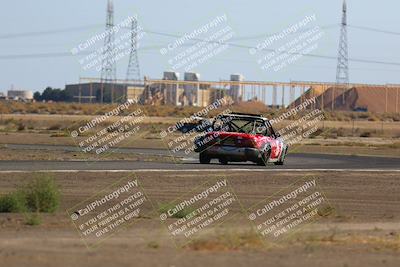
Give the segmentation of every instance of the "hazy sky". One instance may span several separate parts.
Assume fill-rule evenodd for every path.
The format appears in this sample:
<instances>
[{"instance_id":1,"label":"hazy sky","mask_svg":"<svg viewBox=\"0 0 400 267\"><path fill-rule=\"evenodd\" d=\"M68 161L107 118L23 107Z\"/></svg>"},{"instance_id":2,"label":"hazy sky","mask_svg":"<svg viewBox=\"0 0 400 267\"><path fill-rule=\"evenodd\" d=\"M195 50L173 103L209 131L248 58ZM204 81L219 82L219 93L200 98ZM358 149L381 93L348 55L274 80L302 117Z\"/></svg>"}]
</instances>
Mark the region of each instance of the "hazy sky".
<instances>
[{"instance_id":1,"label":"hazy sky","mask_svg":"<svg viewBox=\"0 0 400 267\"><path fill-rule=\"evenodd\" d=\"M230 73L242 73L247 80L289 81L293 80L334 81L336 73L336 60L327 58L303 57L279 71L263 70L256 61L267 53L265 51L252 56L247 47L255 46L266 39L269 34L279 32L309 16L315 14L315 20L309 27L319 26L323 32L323 36L318 41L318 47L310 53L332 57L337 57L339 36L341 15L342 0L314 0L280 1L264 0L252 1L246 0L154 1L114 0L115 23L121 22L129 16L138 15L139 23L147 33L140 41L139 58L141 73L153 78L160 78L163 71L172 68L168 61L189 47L184 46L167 55L162 55L159 50L177 39L166 35L182 35L192 32L216 18L225 14L227 19L218 29L229 26L234 34L230 42L244 47L231 46L192 69L200 73L203 80L229 79ZM0 18L0 91L8 91L12 84L17 88L43 91L46 86L64 87L66 83L77 83L80 77L99 77L100 73L93 69L85 70L79 61L86 55L72 55L70 51L79 44L104 31L106 0L14 0L2 1L2 14ZM395 32L391 34L368 31L352 27L348 27L349 57L355 59L390 62L398 64L377 64L354 62L350 61L350 82L379 83L400 83L400 33L400 18L398 14L400 2L396 0L373 1L369 0L348 0L348 25L359 26ZM126 56L117 62L117 78L125 79L128 57ZM293 34L280 43L272 44L270 48L276 49L297 36ZM103 41L99 41L89 49L96 50L102 46ZM209 38L210 32L197 37L201 39ZM121 30L116 37L121 36L125 30Z\"/></svg>"}]
</instances>

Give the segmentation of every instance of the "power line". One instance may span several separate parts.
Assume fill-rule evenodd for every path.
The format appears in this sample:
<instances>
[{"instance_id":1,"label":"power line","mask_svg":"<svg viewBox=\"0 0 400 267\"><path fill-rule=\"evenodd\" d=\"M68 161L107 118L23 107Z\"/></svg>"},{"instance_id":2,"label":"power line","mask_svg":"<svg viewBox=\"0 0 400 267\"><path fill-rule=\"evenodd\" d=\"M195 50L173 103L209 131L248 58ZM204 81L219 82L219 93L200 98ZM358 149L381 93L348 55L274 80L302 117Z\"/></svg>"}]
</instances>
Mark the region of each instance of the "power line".
<instances>
[{"instance_id":1,"label":"power line","mask_svg":"<svg viewBox=\"0 0 400 267\"><path fill-rule=\"evenodd\" d=\"M216 61L229 62L249 63L254 63L254 60L235 59L229 58L217 58L213 59ZM322 68L329 69L336 69L336 66L334 67L326 65L316 65L312 66L292 66L290 67L299 68L305 68L318 69ZM353 67L350 69L354 70L358 70L377 71L390 71L397 72L400 70L392 69L387 69L367 68L361 68ZM152 52L143 52L141 53L148 54L157 55L160 53ZM141 49L144 50L151 50L149 49Z\"/></svg>"},{"instance_id":2,"label":"power line","mask_svg":"<svg viewBox=\"0 0 400 267\"><path fill-rule=\"evenodd\" d=\"M28 37L33 37L47 35L51 35L69 32L74 32L87 30L91 29L100 28L104 25L102 24L94 24L90 25L86 25L66 28L55 29L43 31L22 32L20 33L11 33L0 35L0 39L10 39ZM259 34L252 36L248 36L238 37L234 39L236 40L245 40L258 39L274 35L275 33L261 33L263 34ZM321 29L327 29L338 26L338 24L334 24L330 25L320 26ZM297 32L302 32L308 30L308 28L303 30ZM126 26L125 29L129 29ZM294 34L296 33L292 33L290 34Z\"/></svg>"},{"instance_id":3,"label":"power line","mask_svg":"<svg viewBox=\"0 0 400 267\"><path fill-rule=\"evenodd\" d=\"M400 35L400 32L396 32L385 30L374 28L361 26L349 25L347 26L349 27L362 30L367 31L382 33L386 34L395 35Z\"/></svg>"},{"instance_id":4,"label":"power line","mask_svg":"<svg viewBox=\"0 0 400 267\"><path fill-rule=\"evenodd\" d=\"M101 24L93 24L91 25L86 25L74 27L56 29L44 31L39 31L16 33L11 33L0 35L0 39L10 39L27 37L31 37L57 34L69 32L74 32L87 30L97 28L104 26ZM366 31L376 32L381 33L393 35L400 35L400 32L396 32L382 29L375 28L363 26L351 25L348 24L348 28L349 27ZM233 38L232 40L246 40L259 39L274 35L278 33L278 32L274 33L263 33L250 36L245 36ZM339 26L341 24L330 24L328 25L318 26L322 29L331 29ZM294 34L307 31L312 28L307 28L302 30L295 33L290 34Z\"/></svg>"},{"instance_id":5,"label":"power line","mask_svg":"<svg viewBox=\"0 0 400 267\"><path fill-rule=\"evenodd\" d=\"M8 59L12 59L39 58L47 58L68 57L77 57L81 55L89 55L97 51L91 51L87 50L89 51L81 51L77 54L74 55L70 52L63 52L45 53L25 54L18 54L4 55L0 55L0 60L3 59L7 60ZM150 46L138 48L138 50L154 50L162 48L164 46L160 46L159 45L155 46Z\"/></svg>"},{"instance_id":6,"label":"power line","mask_svg":"<svg viewBox=\"0 0 400 267\"><path fill-rule=\"evenodd\" d=\"M60 52L56 53L48 53L26 54L2 55L0 55L0 59L13 59L34 58L44 58L59 57L78 56L76 55L73 55L69 52ZM375 60L371 60L355 58L349 58L349 61L363 63L386 65L400 66L400 63L396 62L388 62ZM294 55L300 55L308 57L328 59L333 60L337 60L337 57L333 56L322 55L314 54L290 53L283 51L283 53ZM254 49L255 47L236 44L230 43L224 43L226 44L235 47L239 48ZM159 46L152 46L150 47L143 47L137 49L140 50L150 50L162 48ZM88 51L86 52L80 52L78 55L91 54L94 51ZM205 42L217 43L221 44L221 42L213 41L201 40ZM278 51L274 49L263 49L271 52L273 51ZM159 34L166 36L166 35L171 36L171 34L161 33ZM147 33L156 34L156 32L146 31ZM175 35L172 37L181 37ZM198 40L202 39L195 39Z\"/></svg>"},{"instance_id":7,"label":"power line","mask_svg":"<svg viewBox=\"0 0 400 267\"><path fill-rule=\"evenodd\" d=\"M100 27L102 25L96 24L92 24L94 25L89 25L76 27L57 29L45 31L24 32L22 33L12 33L8 34L0 35L0 39L12 39L16 38L29 37L33 36L33 37L37 36L50 35L62 33L71 32L81 31Z\"/></svg>"},{"instance_id":8,"label":"power line","mask_svg":"<svg viewBox=\"0 0 400 267\"><path fill-rule=\"evenodd\" d=\"M0 55L0 59L11 59L34 58L38 58L61 57L72 56L72 54L67 52L62 52L60 53L43 53L33 54L11 55ZM239 44L228 42L211 41L197 38L191 38L192 41L209 43L220 44L225 44L233 47L245 49L257 49L257 47L246 45ZM354 58L349 58L349 61L354 62L373 64L387 65L400 66L400 63L396 62L391 62L375 60L364 59ZM288 53L286 50L281 52L292 55L298 55L315 58L320 58L333 60L337 60L337 57L324 55L314 54L292 53ZM175 38L179 38L183 36L174 34L162 32L148 30L144 30L145 33L156 35L170 37ZM260 51L276 52L276 49L271 49L265 48ZM90 52L85 53L79 53L82 54L90 54ZM137 49L142 50L143 48Z\"/></svg>"},{"instance_id":9,"label":"power line","mask_svg":"<svg viewBox=\"0 0 400 267\"><path fill-rule=\"evenodd\" d=\"M3 59L16 59L33 58L31 59L38 58L47 58L66 57L70 57L75 56L68 52L63 52L59 53L48 53L32 54L14 55L0 56L0 60ZM215 59L216 61L231 62L251 63L255 62L251 60L235 59L230 58L228 59ZM392 69L386 69L366 68L362 68L352 67L352 70L356 70L377 71L389 71L398 72L398 70ZM322 68L327 69L331 69L335 68L330 66L324 65L319 65L317 66L303 66L300 68L305 68L320 69ZM142 47L138 50L144 51L145 50L150 50L159 49L163 46L151 46L147 47ZM81 52L80 55L93 53L95 51L88 51L86 52ZM158 55L160 53L150 52L142 52L148 54ZM291 66L294 67L296 66Z\"/></svg>"},{"instance_id":10,"label":"power line","mask_svg":"<svg viewBox=\"0 0 400 267\"><path fill-rule=\"evenodd\" d=\"M57 52L55 53L44 53L28 54L24 54L4 55L0 55L0 59L16 59L35 58L49 58L66 57L75 56L70 53L72 52ZM82 52L79 54L89 54L89 52Z\"/></svg>"},{"instance_id":11,"label":"power line","mask_svg":"<svg viewBox=\"0 0 400 267\"><path fill-rule=\"evenodd\" d=\"M257 49L257 47L251 46L232 43L216 41L211 41L203 39L196 38L192 38L191 40L199 42L211 43L216 44L225 44L233 47L249 49ZM400 66L400 63L396 62L388 62L375 60L361 59L354 58L350 58L347 60L354 62L375 64L390 65ZM337 60L337 57L324 55L313 54L295 53L296 52L290 53L284 50L281 54L298 55L309 57L335 60ZM166 33L145 30L146 33L152 34L170 37L178 38L183 37L178 35ZM259 49L263 51L273 52L277 52L277 50L275 49L271 49L266 48L262 49Z\"/></svg>"},{"instance_id":12,"label":"power line","mask_svg":"<svg viewBox=\"0 0 400 267\"><path fill-rule=\"evenodd\" d=\"M267 33L259 34L251 36L246 36L234 38L230 39L232 40L238 41L241 40L245 40L260 39L273 36L279 34L279 32L274 32L276 33ZM329 25L319 26L320 29L326 29L324 30L335 28L339 26L341 24L331 24ZM292 35L304 32L306 32L313 29L314 28L305 28L302 30L297 30L299 31L289 33L288 35Z\"/></svg>"}]
</instances>

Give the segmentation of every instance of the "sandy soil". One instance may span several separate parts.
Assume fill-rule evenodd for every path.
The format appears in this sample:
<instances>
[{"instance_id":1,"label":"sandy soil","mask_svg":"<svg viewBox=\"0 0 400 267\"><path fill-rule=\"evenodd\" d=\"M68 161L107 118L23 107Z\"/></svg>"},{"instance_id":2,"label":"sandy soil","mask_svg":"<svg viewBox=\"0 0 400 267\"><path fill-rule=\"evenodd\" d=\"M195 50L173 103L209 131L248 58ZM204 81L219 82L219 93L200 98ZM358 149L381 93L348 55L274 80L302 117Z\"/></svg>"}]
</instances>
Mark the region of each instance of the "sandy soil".
<instances>
[{"instance_id":1,"label":"sandy soil","mask_svg":"<svg viewBox=\"0 0 400 267\"><path fill-rule=\"evenodd\" d=\"M68 122L87 120L92 119L97 116L91 115L63 115L53 114L49 115L41 114L1 114L0 119L4 120L9 119L14 119L20 121L40 121L48 123L63 122L67 121ZM338 128L340 127L348 129L349 128L370 129L377 129L392 130L397 132L400 131L400 124L397 122L390 122L368 121L324 121L322 126L327 127ZM161 117L153 116L146 118L145 123L169 123L173 124L182 119L178 117ZM288 120L282 125L290 124L292 122ZM119 118L114 118L112 119L116 120Z\"/></svg>"},{"instance_id":2,"label":"sandy soil","mask_svg":"<svg viewBox=\"0 0 400 267\"><path fill-rule=\"evenodd\" d=\"M319 138L313 139L305 139L300 143L295 145L291 148L290 153L296 152L301 153L339 154L346 155L365 155L393 157L400 157L400 150L398 147L399 139L375 138L360 138L342 137L337 139L323 139ZM49 145L65 145L78 147L78 142L82 140L78 137L77 141L70 137L51 137L51 133L32 133L15 132L11 133L0 133L0 159L30 160L35 159L54 159L62 157L67 160L70 159L83 158L75 154L70 155L62 151L54 156L51 151L46 152L42 150L40 157L36 152L16 151L18 150L7 151L7 144L26 144ZM142 148L161 149L167 149L167 144L168 140L157 139L152 134L145 133L120 143L118 147ZM135 157L130 157L126 155L110 155L109 158L116 159L131 159L135 160Z\"/></svg>"},{"instance_id":3,"label":"sandy soil","mask_svg":"<svg viewBox=\"0 0 400 267\"><path fill-rule=\"evenodd\" d=\"M270 172L264 173L238 172L226 178L245 210L304 176L315 178L335 211L330 215L319 219L316 223L306 224L290 238L280 242L266 242L257 235L250 234L253 229L240 209L233 209L236 218L197 234L187 246L177 248L165 228L160 222L157 211L153 215L138 219L136 223L118 232L118 234L106 240L97 249L87 249L64 211L108 186L129 173L59 173L53 174L62 192L62 200L59 212L53 215L42 214L43 222L40 226L26 226L22 214L0 214L0 262L6 266L196 266L392 266L400 266L400 182L398 173L369 173L363 172L339 173L335 172L299 173ZM195 172L179 173L136 172L136 175L149 198L155 206L169 202L191 191L204 181L222 176ZM38 174L26 173L1 173L0 178L0 194L9 192ZM166 219L170 222L177 219Z\"/></svg>"},{"instance_id":4,"label":"sandy soil","mask_svg":"<svg viewBox=\"0 0 400 267\"><path fill-rule=\"evenodd\" d=\"M0 148L0 160L15 161L35 160L36 161L72 161L81 160L90 161L113 160L118 160L154 162L175 162L179 160L179 159L167 156L157 155L147 155L131 153L119 153L115 152L105 153L100 156L93 153L89 154L86 154L82 152L76 152L64 151L63 149L49 150L41 149L43 150L29 149L10 149L6 147Z\"/></svg>"}]
</instances>

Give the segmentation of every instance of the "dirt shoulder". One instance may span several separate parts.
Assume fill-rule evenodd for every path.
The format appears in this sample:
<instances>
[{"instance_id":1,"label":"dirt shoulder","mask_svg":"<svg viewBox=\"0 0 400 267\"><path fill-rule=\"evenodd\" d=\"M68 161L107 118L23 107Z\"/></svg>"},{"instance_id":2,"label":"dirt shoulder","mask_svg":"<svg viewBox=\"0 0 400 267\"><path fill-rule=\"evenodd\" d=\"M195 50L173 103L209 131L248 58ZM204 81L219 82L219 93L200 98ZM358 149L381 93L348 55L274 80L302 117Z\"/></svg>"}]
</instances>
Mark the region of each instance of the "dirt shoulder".
<instances>
[{"instance_id":1,"label":"dirt shoulder","mask_svg":"<svg viewBox=\"0 0 400 267\"><path fill-rule=\"evenodd\" d=\"M289 239L277 243L260 241L259 236L255 235L240 210L232 210L238 215L235 219L209 229L194 237L190 243L182 248L177 248L157 215L142 218L133 225L123 229L116 235L107 240L95 250L87 250L64 210L97 193L122 177L132 173L52 173L61 189L62 197L60 211L54 215L43 215L43 224L38 226L28 226L24 224L22 214L0 214L0 260L6 266L76 266L132 266L132 261L138 266L298 266L398 266L400 247L400 183L397 173L386 172L378 173L356 172L312 172L286 173L281 171L264 173L260 172L237 172L226 177L244 208L250 207L294 182L302 177L316 178L322 190L335 210L331 216L324 217L312 224L305 225ZM150 173L143 171L136 174L148 197L156 205L169 202L191 191L203 181L221 176L196 172L164 173L158 172ZM2 173L0 177L0 194L12 191L16 186L25 182L38 174L26 173Z\"/></svg>"}]
</instances>

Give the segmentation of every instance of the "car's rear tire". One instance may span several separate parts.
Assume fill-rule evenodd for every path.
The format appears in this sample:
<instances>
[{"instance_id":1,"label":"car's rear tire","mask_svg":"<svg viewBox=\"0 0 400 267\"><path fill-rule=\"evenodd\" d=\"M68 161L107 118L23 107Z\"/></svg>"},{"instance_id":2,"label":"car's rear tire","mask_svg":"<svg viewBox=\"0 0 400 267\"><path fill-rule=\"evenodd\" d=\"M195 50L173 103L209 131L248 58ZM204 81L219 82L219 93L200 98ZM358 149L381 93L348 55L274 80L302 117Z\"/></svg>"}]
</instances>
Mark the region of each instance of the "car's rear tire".
<instances>
[{"instance_id":1,"label":"car's rear tire","mask_svg":"<svg viewBox=\"0 0 400 267\"><path fill-rule=\"evenodd\" d=\"M227 165L228 164L228 160L224 158L220 158L219 160L220 164L225 165Z\"/></svg>"},{"instance_id":2,"label":"car's rear tire","mask_svg":"<svg viewBox=\"0 0 400 267\"><path fill-rule=\"evenodd\" d=\"M282 151L282 155L280 159L278 159L280 160L274 163L276 165L284 165L284 162L287 151L287 147L283 153Z\"/></svg>"},{"instance_id":3,"label":"car's rear tire","mask_svg":"<svg viewBox=\"0 0 400 267\"><path fill-rule=\"evenodd\" d=\"M202 151L199 155L199 160L201 164L209 164L211 160L211 159L208 155L203 152Z\"/></svg>"},{"instance_id":4,"label":"car's rear tire","mask_svg":"<svg viewBox=\"0 0 400 267\"><path fill-rule=\"evenodd\" d=\"M261 158L257 161L257 165L260 166L267 166L268 162L269 159L271 154L271 150L269 146L262 152L261 153Z\"/></svg>"},{"instance_id":5,"label":"car's rear tire","mask_svg":"<svg viewBox=\"0 0 400 267\"><path fill-rule=\"evenodd\" d=\"M262 160L260 160L255 163L259 166L266 166L266 163Z\"/></svg>"}]
</instances>

